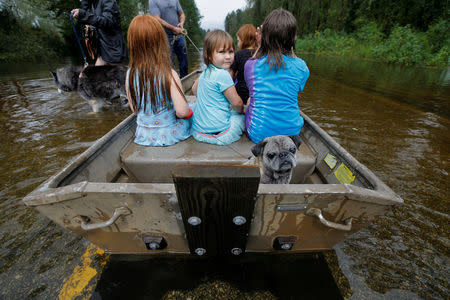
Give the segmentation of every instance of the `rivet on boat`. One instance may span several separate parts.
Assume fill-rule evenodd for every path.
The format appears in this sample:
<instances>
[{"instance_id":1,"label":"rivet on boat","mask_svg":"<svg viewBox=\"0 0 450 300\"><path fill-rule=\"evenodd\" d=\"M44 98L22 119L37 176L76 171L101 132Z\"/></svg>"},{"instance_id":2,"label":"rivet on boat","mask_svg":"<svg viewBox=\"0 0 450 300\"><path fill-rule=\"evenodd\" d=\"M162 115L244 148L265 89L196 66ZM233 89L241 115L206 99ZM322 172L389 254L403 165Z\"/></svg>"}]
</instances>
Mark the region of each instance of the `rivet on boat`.
<instances>
[{"instance_id":1,"label":"rivet on boat","mask_svg":"<svg viewBox=\"0 0 450 300\"><path fill-rule=\"evenodd\" d=\"M197 225L201 224L201 219L199 217L193 216L188 219L188 223L193 226L197 226Z\"/></svg>"},{"instance_id":2,"label":"rivet on boat","mask_svg":"<svg viewBox=\"0 0 450 300\"><path fill-rule=\"evenodd\" d=\"M197 248L196 250L195 248L195 253L199 256L201 256L205 254L206 253L206 249L202 248Z\"/></svg>"},{"instance_id":3,"label":"rivet on boat","mask_svg":"<svg viewBox=\"0 0 450 300\"><path fill-rule=\"evenodd\" d=\"M242 253L242 249L238 248L233 248L231 251L233 255L237 255L236 256L241 254Z\"/></svg>"},{"instance_id":4,"label":"rivet on boat","mask_svg":"<svg viewBox=\"0 0 450 300\"><path fill-rule=\"evenodd\" d=\"M233 222L234 224L240 226L238 225L242 225L246 223L246 218L242 216L237 216L233 218Z\"/></svg>"}]
</instances>

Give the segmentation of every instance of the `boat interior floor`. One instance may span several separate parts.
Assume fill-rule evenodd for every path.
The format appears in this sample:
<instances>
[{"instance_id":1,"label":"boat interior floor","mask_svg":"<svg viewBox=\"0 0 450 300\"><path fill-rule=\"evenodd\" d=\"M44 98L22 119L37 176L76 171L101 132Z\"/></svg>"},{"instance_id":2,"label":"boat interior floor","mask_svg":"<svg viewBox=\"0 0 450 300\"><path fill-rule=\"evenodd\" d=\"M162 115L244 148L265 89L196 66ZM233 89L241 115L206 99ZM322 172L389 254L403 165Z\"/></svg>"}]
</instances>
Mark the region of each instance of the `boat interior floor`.
<instances>
[{"instance_id":1,"label":"boat interior floor","mask_svg":"<svg viewBox=\"0 0 450 300\"><path fill-rule=\"evenodd\" d=\"M243 135L239 141L227 146L221 146L198 142L191 137L184 141L169 147L152 147L137 145L131 140L129 144L123 149L120 156L123 169L128 176L129 182L152 183L172 183L172 170L178 165L194 164L211 165L236 165L249 164L249 161L253 156L251 152L251 147L255 145L247 136ZM315 168L317 156L306 143L302 143L297 152L297 164L293 172L291 183L294 184L304 183L311 180L310 177Z\"/></svg>"}]
</instances>

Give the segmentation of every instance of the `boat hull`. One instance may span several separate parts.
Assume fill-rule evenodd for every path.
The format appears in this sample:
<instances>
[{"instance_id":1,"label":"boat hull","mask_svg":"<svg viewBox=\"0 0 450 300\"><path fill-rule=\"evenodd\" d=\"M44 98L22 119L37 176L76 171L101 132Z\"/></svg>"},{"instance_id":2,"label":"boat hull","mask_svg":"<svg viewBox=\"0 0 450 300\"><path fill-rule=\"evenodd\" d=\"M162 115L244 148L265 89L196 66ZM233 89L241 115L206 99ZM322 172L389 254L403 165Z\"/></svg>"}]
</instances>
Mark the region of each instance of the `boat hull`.
<instances>
[{"instance_id":1,"label":"boat hull","mask_svg":"<svg viewBox=\"0 0 450 300\"><path fill-rule=\"evenodd\" d=\"M58 224L80 235L110 253L117 254L143 254L154 255L190 253L175 187L169 175L172 167L181 164L245 164L251 154L250 149L252 142L245 137L228 147L198 143L191 138L174 146L162 148L135 146L132 141L136 125L135 116L131 115L35 190L23 199L26 204L35 208ZM376 218L391 209L392 205L402 204L402 200L369 170L339 145L307 116L302 113L305 123L301 136L304 142L300 153L298 174L293 184L285 185L260 184L258 190L246 248L246 252L310 252L327 250L347 237L370 224ZM149 249L149 244L145 242L147 237L163 237L167 245L162 249ZM183 79L183 87L186 93L200 72L194 72ZM283 251L275 246L275 242L281 238L290 240L292 247ZM87 224L104 224L99 228L87 228ZM114 220L117 209L123 212Z\"/></svg>"}]
</instances>

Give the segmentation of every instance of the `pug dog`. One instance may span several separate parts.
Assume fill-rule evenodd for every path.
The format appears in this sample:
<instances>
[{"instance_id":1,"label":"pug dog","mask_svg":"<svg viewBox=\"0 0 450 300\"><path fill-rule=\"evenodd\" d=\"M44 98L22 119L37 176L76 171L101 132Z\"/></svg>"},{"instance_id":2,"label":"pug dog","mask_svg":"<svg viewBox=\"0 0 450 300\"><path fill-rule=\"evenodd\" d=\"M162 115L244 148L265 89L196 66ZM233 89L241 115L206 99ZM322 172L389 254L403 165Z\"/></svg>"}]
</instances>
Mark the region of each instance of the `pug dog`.
<instances>
[{"instance_id":1,"label":"pug dog","mask_svg":"<svg viewBox=\"0 0 450 300\"><path fill-rule=\"evenodd\" d=\"M267 137L251 148L253 155L258 159L259 159L261 171L261 176L260 183L267 184L287 184L291 182L292 172L296 165L297 160L296 157L297 150L301 143L301 138L297 135L277 135L279 136Z\"/></svg>"}]
</instances>

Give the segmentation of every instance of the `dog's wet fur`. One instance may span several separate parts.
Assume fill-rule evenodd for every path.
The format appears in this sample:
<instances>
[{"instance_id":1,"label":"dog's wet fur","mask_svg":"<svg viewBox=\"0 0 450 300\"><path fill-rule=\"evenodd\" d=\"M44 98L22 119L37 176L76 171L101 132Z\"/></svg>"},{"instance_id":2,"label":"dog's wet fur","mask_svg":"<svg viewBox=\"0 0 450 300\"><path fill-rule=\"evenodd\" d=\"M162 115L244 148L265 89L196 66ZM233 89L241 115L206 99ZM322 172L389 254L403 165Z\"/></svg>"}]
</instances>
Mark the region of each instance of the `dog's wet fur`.
<instances>
[{"instance_id":1,"label":"dog's wet fur","mask_svg":"<svg viewBox=\"0 0 450 300\"><path fill-rule=\"evenodd\" d=\"M253 155L259 160L261 172L261 176L260 183L267 184L289 184L292 177L293 168L295 168L297 161L296 155L302 139L297 135L287 136L289 135L279 135L266 138L251 148Z\"/></svg>"},{"instance_id":2,"label":"dog's wet fur","mask_svg":"<svg viewBox=\"0 0 450 300\"><path fill-rule=\"evenodd\" d=\"M76 92L90 104L94 112L98 112L104 104L111 105L120 105L124 108L127 104L125 86L125 82L127 66L123 65L106 65L102 66L88 66L84 69L80 66L71 66L58 68L55 72L51 71L55 84L59 91L70 92Z\"/></svg>"}]
</instances>

